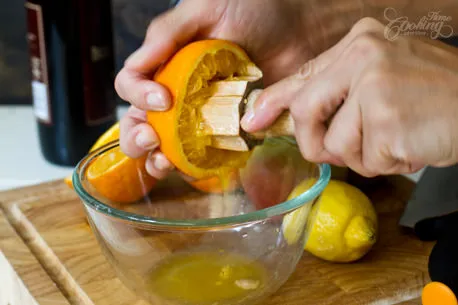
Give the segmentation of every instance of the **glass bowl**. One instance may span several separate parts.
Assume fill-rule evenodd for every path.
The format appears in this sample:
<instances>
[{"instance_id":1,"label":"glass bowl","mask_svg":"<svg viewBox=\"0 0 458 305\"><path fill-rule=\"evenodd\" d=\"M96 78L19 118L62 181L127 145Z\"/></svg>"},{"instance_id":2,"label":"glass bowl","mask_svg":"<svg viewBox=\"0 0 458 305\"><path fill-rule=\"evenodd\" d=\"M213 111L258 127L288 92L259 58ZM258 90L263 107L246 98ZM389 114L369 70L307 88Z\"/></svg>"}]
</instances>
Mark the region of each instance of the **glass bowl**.
<instances>
[{"instance_id":1,"label":"glass bowl","mask_svg":"<svg viewBox=\"0 0 458 305\"><path fill-rule=\"evenodd\" d=\"M247 169L256 174L251 182L239 183L236 188L223 194L202 192L192 187L184 176L174 171L164 179L157 182L153 189L142 199L128 204L112 202L100 195L88 181L87 168L99 157L120 148L117 141L95 150L79 162L73 174L73 185L83 203L91 227L105 256L123 283L140 297L156 305L252 305L260 303L279 289L290 277L303 253L307 218L303 212L309 211L329 181L331 174L329 164L297 163L297 157L291 156L280 150L278 155L263 157L254 164L265 168ZM304 180L312 178L313 183L296 197L288 200L288 193ZM259 198L271 202L267 205L260 204L253 194L260 194ZM138 183L142 183L143 176L138 174ZM293 238L287 236L286 231L294 234Z\"/></svg>"}]
</instances>

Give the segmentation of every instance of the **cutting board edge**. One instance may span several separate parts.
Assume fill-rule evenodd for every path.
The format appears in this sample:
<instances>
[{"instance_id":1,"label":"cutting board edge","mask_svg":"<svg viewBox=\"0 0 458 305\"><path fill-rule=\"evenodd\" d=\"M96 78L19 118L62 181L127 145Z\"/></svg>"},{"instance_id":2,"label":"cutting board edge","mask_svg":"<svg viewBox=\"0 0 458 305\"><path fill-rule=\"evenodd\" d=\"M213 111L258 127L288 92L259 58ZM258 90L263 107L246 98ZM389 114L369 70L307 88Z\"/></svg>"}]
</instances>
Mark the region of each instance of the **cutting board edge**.
<instances>
[{"instance_id":1,"label":"cutting board edge","mask_svg":"<svg viewBox=\"0 0 458 305\"><path fill-rule=\"evenodd\" d=\"M24 298L30 301L26 304L37 304L70 305L68 298L50 276L44 267L28 246L12 224L11 221L7 215L7 211L0 205L0 225L2 229L0 240L0 252L1 258L5 264L7 271L4 275L8 275L7 273L16 278L12 278L13 283L6 284L6 288L9 285L17 287L19 286L26 291L26 296L14 294L14 298L19 297L19 303L11 302L11 297L8 301L8 304L23 304ZM39 277L39 283L35 280Z\"/></svg>"},{"instance_id":2,"label":"cutting board edge","mask_svg":"<svg viewBox=\"0 0 458 305\"><path fill-rule=\"evenodd\" d=\"M92 301L76 282L76 281L52 250L42 238L35 227L28 220L19 208L14 204L7 204L8 208L3 207L3 211L7 219L22 239L31 252L35 257L52 280L71 304L80 305L95 305Z\"/></svg>"}]
</instances>

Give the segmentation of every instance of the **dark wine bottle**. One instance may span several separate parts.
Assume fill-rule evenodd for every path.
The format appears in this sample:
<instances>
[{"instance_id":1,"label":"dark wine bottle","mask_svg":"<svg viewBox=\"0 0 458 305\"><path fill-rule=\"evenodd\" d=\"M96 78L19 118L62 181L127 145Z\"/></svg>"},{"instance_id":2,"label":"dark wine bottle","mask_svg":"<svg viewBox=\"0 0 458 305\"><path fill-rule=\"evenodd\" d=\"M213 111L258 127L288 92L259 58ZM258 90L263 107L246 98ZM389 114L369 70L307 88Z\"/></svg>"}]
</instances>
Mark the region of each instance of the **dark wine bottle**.
<instances>
[{"instance_id":1,"label":"dark wine bottle","mask_svg":"<svg viewBox=\"0 0 458 305\"><path fill-rule=\"evenodd\" d=\"M115 67L112 26L111 0L32 0L26 2L28 30L27 39L29 43L33 106L38 125L38 132L42 154L46 160L56 165L75 166L101 134L117 121L116 110L117 102L114 87Z\"/></svg>"}]
</instances>

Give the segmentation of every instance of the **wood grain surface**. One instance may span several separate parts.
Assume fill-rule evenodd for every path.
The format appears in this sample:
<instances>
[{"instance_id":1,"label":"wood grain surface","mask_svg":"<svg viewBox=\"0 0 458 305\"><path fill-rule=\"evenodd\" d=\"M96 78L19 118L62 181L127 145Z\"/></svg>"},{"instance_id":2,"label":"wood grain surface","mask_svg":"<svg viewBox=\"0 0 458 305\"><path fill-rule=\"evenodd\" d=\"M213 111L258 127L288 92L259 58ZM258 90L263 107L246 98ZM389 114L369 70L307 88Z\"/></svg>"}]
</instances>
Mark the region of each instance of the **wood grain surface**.
<instances>
[{"instance_id":1,"label":"wood grain surface","mask_svg":"<svg viewBox=\"0 0 458 305\"><path fill-rule=\"evenodd\" d=\"M401 231L397 224L414 184L404 177L390 177L365 191L373 201L379 215L380 231L380 238L373 250L361 261L351 264L333 264L318 260L305 252L295 272L287 283L263 305L391 305L395 304L410 305L421 305L420 297L422 288L430 281L427 271L427 259L433 243L421 242L415 237ZM61 182L59 181L31 187L0 193L0 199L13 224L54 279L71 299L72 304L97 305L143 305L148 304L138 298L122 284L102 254L94 236L87 223L83 208L77 196Z\"/></svg>"},{"instance_id":2,"label":"wood grain surface","mask_svg":"<svg viewBox=\"0 0 458 305\"><path fill-rule=\"evenodd\" d=\"M421 305L422 303L421 298L417 298L417 299L407 301L397 304L400 305Z\"/></svg>"},{"instance_id":3,"label":"wood grain surface","mask_svg":"<svg viewBox=\"0 0 458 305\"><path fill-rule=\"evenodd\" d=\"M60 290L51 279L23 241L11 226L0 209L0 305L70 305Z\"/></svg>"}]
</instances>

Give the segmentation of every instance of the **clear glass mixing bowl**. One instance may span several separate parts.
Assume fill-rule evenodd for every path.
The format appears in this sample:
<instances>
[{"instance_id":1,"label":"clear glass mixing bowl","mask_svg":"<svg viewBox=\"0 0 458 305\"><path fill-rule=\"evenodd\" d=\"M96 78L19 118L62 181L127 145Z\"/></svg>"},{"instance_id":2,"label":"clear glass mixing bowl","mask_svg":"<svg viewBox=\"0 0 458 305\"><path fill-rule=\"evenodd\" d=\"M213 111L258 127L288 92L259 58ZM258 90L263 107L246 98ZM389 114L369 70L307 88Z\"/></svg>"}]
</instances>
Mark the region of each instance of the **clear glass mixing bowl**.
<instances>
[{"instance_id":1,"label":"clear glass mixing bowl","mask_svg":"<svg viewBox=\"0 0 458 305\"><path fill-rule=\"evenodd\" d=\"M329 165L312 163L297 165L297 159L288 160L288 156L283 156L281 166L270 161L260 166L267 166L252 181L227 194L210 194L194 189L176 171L157 183L151 192L141 200L127 204L111 202L99 194L87 180L87 170L93 161L103 154L107 154L120 145L115 141L91 153L79 163L73 174L73 185L83 203L92 229L106 257L123 283L141 297L156 305L222 305L257 304L278 290L290 277L303 253L307 219L300 212L310 209L329 181L331 173ZM258 187L257 192L266 198L286 193L306 178L315 178L309 188L298 196L288 201L286 196L274 204L265 206L253 203L253 185ZM250 186L250 197L244 190ZM286 236L286 230L295 238ZM279 175L281 179L271 179ZM140 174L138 183L142 183Z\"/></svg>"}]
</instances>

